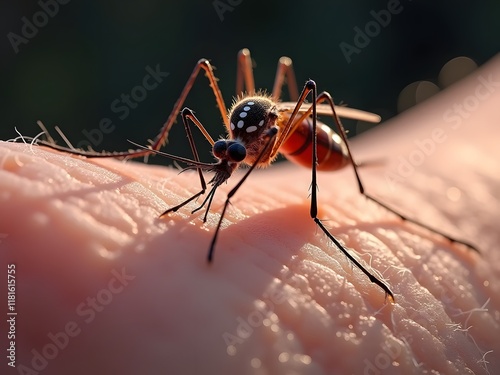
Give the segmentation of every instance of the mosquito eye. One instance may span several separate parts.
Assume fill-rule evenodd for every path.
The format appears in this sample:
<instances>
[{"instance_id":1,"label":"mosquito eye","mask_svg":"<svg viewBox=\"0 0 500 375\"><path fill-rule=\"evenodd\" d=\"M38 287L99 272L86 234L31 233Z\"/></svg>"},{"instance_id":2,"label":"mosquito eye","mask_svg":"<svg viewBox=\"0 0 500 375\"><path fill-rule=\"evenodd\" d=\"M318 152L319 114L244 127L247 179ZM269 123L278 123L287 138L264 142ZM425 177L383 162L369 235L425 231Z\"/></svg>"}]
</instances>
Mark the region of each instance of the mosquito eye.
<instances>
[{"instance_id":1,"label":"mosquito eye","mask_svg":"<svg viewBox=\"0 0 500 375\"><path fill-rule=\"evenodd\" d=\"M212 150L215 157L219 158L223 157L226 152L227 148L227 142L224 140L219 140L215 142L213 146L213 150Z\"/></svg>"},{"instance_id":2,"label":"mosquito eye","mask_svg":"<svg viewBox=\"0 0 500 375\"><path fill-rule=\"evenodd\" d=\"M232 143L227 149L227 153L231 160L236 162L240 162L244 160L246 156L246 149L242 144L238 143Z\"/></svg>"}]
</instances>

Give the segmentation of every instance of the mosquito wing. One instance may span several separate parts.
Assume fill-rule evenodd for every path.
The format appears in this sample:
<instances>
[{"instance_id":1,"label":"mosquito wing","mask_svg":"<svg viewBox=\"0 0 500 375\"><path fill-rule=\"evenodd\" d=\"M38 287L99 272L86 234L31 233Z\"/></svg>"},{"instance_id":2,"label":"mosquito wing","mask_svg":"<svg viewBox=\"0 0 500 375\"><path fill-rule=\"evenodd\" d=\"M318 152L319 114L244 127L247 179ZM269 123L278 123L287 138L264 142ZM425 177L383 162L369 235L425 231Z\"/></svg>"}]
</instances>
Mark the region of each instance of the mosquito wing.
<instances>
[{"instance_id":1,"label":"mosquito wing","mask_svg":"<svg viewBox=\"0 0 500 375\"><path fill-rule=\"evenodd\" d=\"M378 123L381 121L381 117L379 115L361 110L339 105L336 105L335 108L337 115L342 118L346 118L351 119L364 121L372 123ZM322 115L332 115L332 110L328 104L317 104L317 114ZM296 104L295 102L283 102L279 104L279 111L291 111L295 108ZM307 103L302 105L299 111L303 113L311 110L311 103Z\"/></svg>"}]
</instances>

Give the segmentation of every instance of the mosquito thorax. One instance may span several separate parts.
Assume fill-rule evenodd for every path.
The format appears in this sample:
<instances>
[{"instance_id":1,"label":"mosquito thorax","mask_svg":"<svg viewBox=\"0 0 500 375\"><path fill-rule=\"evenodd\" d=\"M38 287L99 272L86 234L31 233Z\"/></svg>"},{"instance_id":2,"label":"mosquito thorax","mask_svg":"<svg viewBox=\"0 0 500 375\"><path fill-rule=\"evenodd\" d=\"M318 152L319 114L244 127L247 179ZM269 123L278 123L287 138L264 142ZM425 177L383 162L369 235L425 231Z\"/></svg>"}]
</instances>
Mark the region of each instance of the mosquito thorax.
<instances>
[{"instance_id":1,"label":"mosquito thorax","mask_svg":"<svg viewBox=\"0 0 500 375\"><path fill-rule=\"evenodd\" d=\"M235 102L229 112L230 127L229 131L232 138L239 138L244 140L250 137L254 138L262 134L263 130L267 129L275 124L279 114L275 103L270 98L263 96L249 96Z\"/></svg>"},{"instance_id":2,"label":"mosquito thorax","mask_svg":"<svg viewBox=\"0 0 500 375\"><path fill-rule=\"evenodd\" d=\"M267 139L265 135L267 130L276 125L278 119L279 113L275 102L268 97L260 95L248 96L238 100L234 103L228 114L229 120L229 135L231 139L236 140L245 146L246 150L246 154L245 163L251 165L255 160L266 143ZM270 155L265 155L262 159L263 163L268 165L271 160L267 157ZM271 147L268 152L271 153Z\"/></svg>"}]
</instances>

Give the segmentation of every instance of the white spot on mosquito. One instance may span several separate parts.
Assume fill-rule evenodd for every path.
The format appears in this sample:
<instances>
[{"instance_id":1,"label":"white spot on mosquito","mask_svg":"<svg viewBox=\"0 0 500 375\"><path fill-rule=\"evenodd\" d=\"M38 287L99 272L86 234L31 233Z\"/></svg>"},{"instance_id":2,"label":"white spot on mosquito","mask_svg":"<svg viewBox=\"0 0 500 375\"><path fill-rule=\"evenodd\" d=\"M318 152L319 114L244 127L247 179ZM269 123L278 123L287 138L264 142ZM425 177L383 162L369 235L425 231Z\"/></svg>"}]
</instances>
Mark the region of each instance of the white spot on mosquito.
<instances>
[{"instance_id":1,"label":"white spot on mosquito","mask_svg":"<svg viewBox=\"0 0 500 375\"><path fill-rule=\"evenodd\" d=\"M264 120L262 120L257 124L260 126L262 126L264 124Z\"/></svg>"},{"instance_id":2,"label":"white spot on mosquito","mask_svg":"<svg viewBox=\"0 0 500 375\"><path fill-rule=\"evenodd\" d=\"M249 111L251 108L248 106L246 106L242 109L245 111Z\"/></svg>"},{"instance_id":3,"label":"white spot on mosquito","mask_svg":"<svg viewBox=\"0 0 500 375\"><path fill-rule=\"evenodd\" d=\"M242 120L240 120L239 122L238 120L237 127L241 129L241 127L242 129L244 125L244 121Z\"/></svg>"},{"instance_id":4,"label":"white spot on mosquito","mask_svg":"<svg viewBox=\"0 0 500 375\"><path fill-rule=\"evenodd\" d=\"M239 118L245 118L248 114L245 112L240 112L239 116L241 117Z\"/></svg>"},{"instance_id":5,"label":"white spot on mosquito","mask_svg":"<svg viewBox=\"0 0 500 375\"><path fill-rule=\"evenodd\" d=\"M252 101L245 104L249 105L252 105L256 104Z\"/></svg>"},{"instance_id":6,"label":"white spot on mosquito","mask_svg":"<svg viewBox=\"0 0 500 375\"><path fill-rule=\"evenodd\" d=\"M231 130L234 130L235 128L234 122L233 124L231 121L230 126Z\"/></svg>"},{"instance_id":7,"label":"white spot on mosquito","mask_svg":"<svg viewBox=\"0 0 500 375\"><path fill-rule=\"evenodd\" d=\"M257 127L255 126L250 126L246 128L246 132L249 133L253 132L257 130Z\"/></svg>"}]
</instances>

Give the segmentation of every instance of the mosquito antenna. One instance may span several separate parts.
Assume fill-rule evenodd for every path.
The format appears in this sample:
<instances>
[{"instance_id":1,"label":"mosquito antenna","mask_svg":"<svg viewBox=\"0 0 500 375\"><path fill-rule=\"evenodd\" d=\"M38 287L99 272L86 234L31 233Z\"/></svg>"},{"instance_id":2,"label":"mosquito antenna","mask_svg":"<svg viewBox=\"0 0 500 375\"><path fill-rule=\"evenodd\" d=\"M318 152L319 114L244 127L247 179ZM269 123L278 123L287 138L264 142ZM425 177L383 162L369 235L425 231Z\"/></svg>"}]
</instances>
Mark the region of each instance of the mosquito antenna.
<instances>
[{"instance_id":1,"label":"mosquito antenna","mask_svg":"<svg viewBox=\"0 0 500 375\"><path fill-rule=\"evenodd\" d=\"M177 161L185 163L198 169L200 168L208 170L214 167L218 163L207 163L186 158L174 155L160 151L152 149L148 147L141 145L130 140L126 140L135 146L142 149L147 150L154 154L158 155Z\"/></svg>"}]
</instances>

